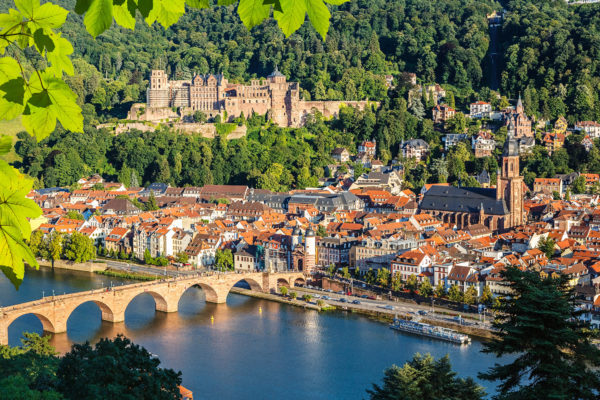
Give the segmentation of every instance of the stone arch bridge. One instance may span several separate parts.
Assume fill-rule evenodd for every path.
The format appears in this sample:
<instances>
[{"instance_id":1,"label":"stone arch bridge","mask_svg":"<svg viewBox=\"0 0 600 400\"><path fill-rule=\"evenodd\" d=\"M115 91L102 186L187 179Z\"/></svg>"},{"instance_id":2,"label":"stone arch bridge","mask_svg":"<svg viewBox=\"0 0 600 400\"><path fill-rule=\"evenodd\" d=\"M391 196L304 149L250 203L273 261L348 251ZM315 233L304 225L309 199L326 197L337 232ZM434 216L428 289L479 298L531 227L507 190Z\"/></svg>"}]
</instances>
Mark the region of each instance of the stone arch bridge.
<instances>
[{"instance_id":1,"label":"stone arch bridge","mask_svg":"<svg viewBox=\"0 0 600 400\"><path fill-rule=\"evenodd\" d=\"M140 294L148 293L154 298L157 311L168 312L178 312L178 302L186 290L193 286L200 286L205 293L207 303L225 303L228 293L234 285L241 281L247 282L252 290L268 293L275 290L281 285L291 287L299 283L305 283L305 276L300 272L284 272L278 273L256 272L254 273L224 273L220 274L187 276L164 280L132 284L55 296L50 296L30 302L0 308L0 344L8 345L8 328L15 319L27 314L33 314L41 321L44 331L55 333L67 332L67 321L72 312L83 303L94 302L101 310L102 320L113 322L123 322L125 318L125 311L130 302Z\"/></svg>"}]
</instances>

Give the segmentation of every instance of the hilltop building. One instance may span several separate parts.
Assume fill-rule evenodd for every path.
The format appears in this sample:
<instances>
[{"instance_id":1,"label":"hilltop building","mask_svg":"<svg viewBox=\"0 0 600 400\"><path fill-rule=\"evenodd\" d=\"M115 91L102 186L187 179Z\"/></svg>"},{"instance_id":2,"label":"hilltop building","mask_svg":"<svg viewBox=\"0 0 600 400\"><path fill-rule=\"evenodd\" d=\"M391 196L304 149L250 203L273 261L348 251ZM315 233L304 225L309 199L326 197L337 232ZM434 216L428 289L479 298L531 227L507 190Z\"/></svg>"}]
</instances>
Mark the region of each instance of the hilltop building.
<instances>
[{"instance_id":1,"label":"hilltop building","mask_svg":"<svg viewBox=\"0 0 600 400\"><path fill-rule=\"evenodd\" d=\"M509 109L505 114L505 122L507 127L507 131L508 135L511 135L518 139L524 137L533 137L532 124L530 118L525 114L520 94L518 100L516 107L513 109Z\"/></svg>"},{"instance_id":2,"label":"hilltop building","mask_svg":"<svg viewBox=\"0 0 600 400\"><path fill-rule=\"evenodd\" d=\"M300 98L300 86L298 82L288 82L283 74L276 68L265 80L255 79L251 80L250 85L231 83L221 74L197 74L190 80L170 80L164 70L151 70L146 104L134 104L128 116L131 120L160 121L177 118L187 115L192 115L197 111L202 111L209 119L218 116L229 121L242 115L249 116L255 113L268 116L277 125L287 127L298 127L303 125L307 115L317 110L327 117L335 117L342 105L364 109L370 103L366 101L305 101Z\"/></svg>"}]
</instances>

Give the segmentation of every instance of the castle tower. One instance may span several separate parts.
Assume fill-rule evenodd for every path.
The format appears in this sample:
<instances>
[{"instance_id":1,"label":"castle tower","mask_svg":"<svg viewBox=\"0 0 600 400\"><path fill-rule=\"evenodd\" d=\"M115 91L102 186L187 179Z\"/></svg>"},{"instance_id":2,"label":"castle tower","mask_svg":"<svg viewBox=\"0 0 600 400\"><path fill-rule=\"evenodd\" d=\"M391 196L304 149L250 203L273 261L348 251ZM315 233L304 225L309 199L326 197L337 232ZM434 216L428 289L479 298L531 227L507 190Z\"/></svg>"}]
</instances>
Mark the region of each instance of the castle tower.
<instances>
[{"instance_id":1,"label":"castle tower","mask_svg":"<svg viewBox=\"0 0 600 400\"><path fill-rule=\"evenodd\" d=\"M504 146L502 158L502 169L498 179L497 192L497 199L504 199L510 215L505 219L503 228L509 228L524 224L523 211L523 178L519 173L519 144L512 134L508 136Z\"/></svg>"},{"instance_id":2,"label":"castle tower","mask_svg":"<svg viewBox=\"0 0 600 400\"><path fill-rule=\"evenodd\" d=\"M152 70L151 72L149 86L147 90L147 104L148 108L159 107L169 107L170 105L169 85L168 78L164 70Z\"/></svg>"},{"instance_id":3,"label":"castle tower","mask_svg":"<svg viewBox=\"0 0 600 400\"><path fill-rule=\"evenodd\" d=\"M316 239L315 232L310 228L306 231L305 242L305 253L304 268L304 272L309 273L313 273L315 269L316 263Z\"/></svg>"},{"instance_id":4,"label":"castle tower","mask_svg":"<svg viewBox=\"0 0 600 400\"><path fill-rule=\"evenodd\" d=\"M292 249L296 248L300 243L301 240L300 235L301 237L301 232L297 225L293 230L292 235Z\"/></svg>"}]
</instances>

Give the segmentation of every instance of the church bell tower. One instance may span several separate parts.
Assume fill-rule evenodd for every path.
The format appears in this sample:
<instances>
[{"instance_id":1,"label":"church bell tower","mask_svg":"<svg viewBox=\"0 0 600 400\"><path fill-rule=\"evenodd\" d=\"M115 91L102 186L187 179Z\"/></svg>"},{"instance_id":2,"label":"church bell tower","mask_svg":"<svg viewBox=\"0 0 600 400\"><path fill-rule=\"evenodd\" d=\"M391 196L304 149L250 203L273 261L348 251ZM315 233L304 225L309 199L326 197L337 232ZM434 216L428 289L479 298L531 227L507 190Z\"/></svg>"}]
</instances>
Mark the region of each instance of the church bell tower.
<instances>
[{"instance_id":1,"label":"church bell tower","mask_svg":"<svg viewBox=\"0 0 600 400\"><path fill-rule=\"evenodd\" d=\"M502 168L497 178L497 200L504 200L508 209L509 213L505 219L503 228L507 229L524 223L523 192L523 178L520 174L519 169L519 144L511 132L505 142L502 157Z\"/></svg>"}]
</instances>

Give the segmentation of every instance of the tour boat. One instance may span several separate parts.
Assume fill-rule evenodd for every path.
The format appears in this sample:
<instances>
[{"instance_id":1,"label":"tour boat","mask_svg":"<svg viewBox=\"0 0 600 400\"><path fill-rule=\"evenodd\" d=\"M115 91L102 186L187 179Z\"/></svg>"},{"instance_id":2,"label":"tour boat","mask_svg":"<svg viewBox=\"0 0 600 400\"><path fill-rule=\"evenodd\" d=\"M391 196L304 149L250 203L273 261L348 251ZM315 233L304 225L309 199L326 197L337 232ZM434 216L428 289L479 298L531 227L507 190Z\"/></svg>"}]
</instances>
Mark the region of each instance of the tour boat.
<instances>
[{"instance_id":1,"label":"tour boat","mask_svg":"<svg viewBox=\"0 0 600 400\"><path fill-rule=\"evenodd\" d=\"M419 322L398 319L394 319L394 322L390 326L392 329L429 337L448 341L459 344L471 344L471 339L468 335L460 333L451 329L431 325Z\"/></svg>"}]
</instances>

